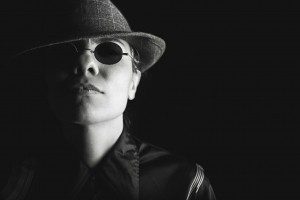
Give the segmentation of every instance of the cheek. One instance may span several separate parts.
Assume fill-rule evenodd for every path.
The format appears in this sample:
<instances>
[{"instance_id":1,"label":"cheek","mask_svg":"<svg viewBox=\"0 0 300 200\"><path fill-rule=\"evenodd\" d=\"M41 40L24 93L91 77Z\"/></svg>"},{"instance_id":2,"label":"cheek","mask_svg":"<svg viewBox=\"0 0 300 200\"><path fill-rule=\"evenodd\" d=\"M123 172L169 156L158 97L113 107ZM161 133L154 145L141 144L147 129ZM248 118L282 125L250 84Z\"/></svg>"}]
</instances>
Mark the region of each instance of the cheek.
<instances>
[{"instance_id":1,"label":"cheek","mask_svg":"<svg viewBox=\"0 0 300 200\"><path fill-rule=\"evenodd\" d=\"M126 101L128 97L128 93L130 82L128 79L122 79L124 80L118 79L117 82L115 82L112 89L115 97L116 97L116 100L121 101Z\"/></svg>"},{"instance_id":2,"label":"cheek","mask_svg":"<svg viewBox=\"0 0 300 200\"><path fill-rule=\"evenodd\" d=\"M61 106L66 104L62 101L61 95L61 92L58 90L59 86L59 84L63 81L68 77L67 74L57 70L53 69L50 70L48 69L45 74L44 77L46 87L45 96L52 110L54 111L58 108L60 109Z\"/></svg>"},{"instance_id":3,"label":"cheek","mask_svg":"<svg viewBox=\"0 0 300 200\"><path fill-rule=\"evenodd\" d=\"M53 68L55 69L49 69L45 70L44 77L46 84L48 88L49 89L53 89L56 85L64 80L68 77L68 75L67 73L60 70Z\"/></svg>"},{"instance_id":4,"label":"cheek","mask_svg":"<svg viewBox=\"0 0 300 200\"><path fill-rule=\"evenodd\" d=\"M110 84L109 92L110 90L112 95L113 95L112 100L117 101L120 103L125 104L127 103L128 95L129 88L131 84L132 74L129 72L124 70L124 72L116 74L115 76L111 76L114 78L110 80L112 84Z\"/></svg>"}]
</instances>

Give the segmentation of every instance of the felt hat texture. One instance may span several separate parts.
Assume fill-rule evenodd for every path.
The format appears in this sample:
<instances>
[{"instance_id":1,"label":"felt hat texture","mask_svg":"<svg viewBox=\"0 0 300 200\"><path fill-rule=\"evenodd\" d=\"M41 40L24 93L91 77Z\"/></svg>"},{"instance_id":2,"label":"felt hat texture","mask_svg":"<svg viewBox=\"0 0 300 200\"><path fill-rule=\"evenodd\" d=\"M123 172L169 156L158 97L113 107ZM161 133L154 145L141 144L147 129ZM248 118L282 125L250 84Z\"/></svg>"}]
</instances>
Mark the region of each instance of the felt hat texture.
<instances>
[{"instance_id":1,"label":"felt hat texture","mask_svg":"<svg viewBox=\"0 0 300 200\"><path fill-rule=\"evenodd\" d=\"M140 59L138 67L141 72L145 71L155 64L164 53L166 46L165 41L161 38L150 33L138 32L132 31L126 19L117 7L109 0L58 0L44 1L40 1L40 8L30 12L35 14L34 21L26 22L36 29L38 27L39 31L31 31L32 34L28 34L26 48L18 51L17 55L21 55L38 50L43 47L90 38L118 38L126 41L138 52Z\"/></svg>"}]
</instances>

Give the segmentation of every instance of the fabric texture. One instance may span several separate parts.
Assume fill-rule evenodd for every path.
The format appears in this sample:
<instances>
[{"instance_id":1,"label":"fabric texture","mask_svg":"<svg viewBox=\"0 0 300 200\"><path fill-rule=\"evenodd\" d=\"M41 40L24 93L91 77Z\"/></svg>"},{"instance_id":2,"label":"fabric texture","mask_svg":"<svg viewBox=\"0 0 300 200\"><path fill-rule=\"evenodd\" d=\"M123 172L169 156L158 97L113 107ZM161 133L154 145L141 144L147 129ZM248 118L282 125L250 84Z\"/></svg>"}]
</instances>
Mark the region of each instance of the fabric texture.
<instances>
[{"instance_id":1,"label":"fabric texture","mask_svg":"<svg viewBox=\"0 0 300 200\"><path fill-rule=\"evenodd\" d=\"M204 176L203 169L198 165L183 158L174 155L165 150L150 144L141 141L124 130L117 142L100 163L95 168L91 169L82 163L69 146L64 150L60 149L48 154L31 158L21 162L12 170L8 183L2 190L0 200L34 200L41 199L45 200L49 199L106 200L171 200L215 200L215 196L209 180ZM196 192L189 194L195 179L197 179L197 172L201 172L203 178ZM66 160L66 155L70 158Z\"/></svg>"}]
</instances>

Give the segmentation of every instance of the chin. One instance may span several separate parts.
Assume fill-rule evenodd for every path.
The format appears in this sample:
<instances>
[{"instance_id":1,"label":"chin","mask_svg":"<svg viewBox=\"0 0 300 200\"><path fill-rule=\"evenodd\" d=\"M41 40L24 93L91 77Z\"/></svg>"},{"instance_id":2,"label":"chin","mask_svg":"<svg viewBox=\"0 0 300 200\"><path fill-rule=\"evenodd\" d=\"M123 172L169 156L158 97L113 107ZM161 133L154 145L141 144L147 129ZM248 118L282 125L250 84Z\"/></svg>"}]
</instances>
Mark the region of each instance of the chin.
<instances>
[{"instance_id":1,"label":"chin","mask_svg":"<svg viewBox=\"0 0 300 200\"><path fill-rule=\"evenodd\" d=\"M73 123L77 124L86 125L112 121L118 118L123 117L123 113L126 107L126 104L120 106L120 102L116 107L116 104L110 105L105 104L107 105L99 104L98 105L92 104L82 104L78 105L68 104L62 104L60 103L52 104L52 109L54 113L58 119L59 120L64 123Z\"/></svg>"},{"instance_id":2,"label":"chin","mask_svg":"<svg viewBox=\"0 0 300 200\"><path fill-rule=\"evenodd\" d=\"M75 113L68 115L61 115L57 118L61 119L59 120L66 123L72 123L80 125L87 125L103 123L115 120L121 117L123 117L123 113L114 113L116 114L99 112L98 113L90 112L82 112L80 113Z\"/></svg>"}]
</instances>

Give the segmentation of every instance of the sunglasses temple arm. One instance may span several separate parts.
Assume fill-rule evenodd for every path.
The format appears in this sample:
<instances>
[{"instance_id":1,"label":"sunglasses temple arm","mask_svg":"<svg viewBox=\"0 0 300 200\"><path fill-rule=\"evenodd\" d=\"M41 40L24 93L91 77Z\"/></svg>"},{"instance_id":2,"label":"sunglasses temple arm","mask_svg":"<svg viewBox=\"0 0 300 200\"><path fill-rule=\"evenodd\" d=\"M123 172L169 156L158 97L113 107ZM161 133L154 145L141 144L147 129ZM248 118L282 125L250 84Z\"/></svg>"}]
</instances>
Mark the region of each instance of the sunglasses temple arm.
<instances>
[{"instance_id":1,"label":"sunglasses temple arm","mask_svg":"<svg viewBox=\"0 0 300 200\"><path fill-rule=\"evenodd\" d=\"M129 53L122 53L122 55L124 55L128 56L133 60L135 60L134 56L133 58Z\"/></svg>"}]
</instances>

